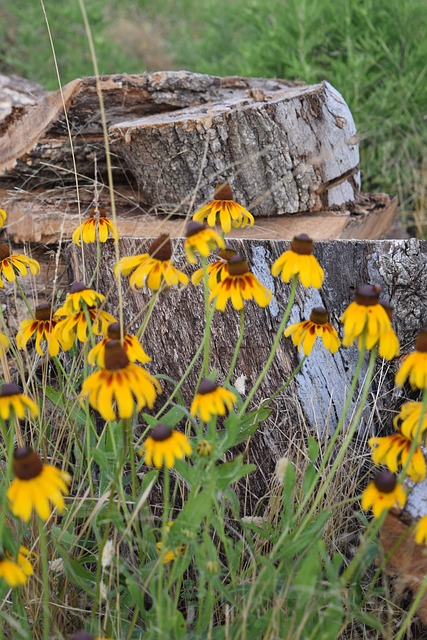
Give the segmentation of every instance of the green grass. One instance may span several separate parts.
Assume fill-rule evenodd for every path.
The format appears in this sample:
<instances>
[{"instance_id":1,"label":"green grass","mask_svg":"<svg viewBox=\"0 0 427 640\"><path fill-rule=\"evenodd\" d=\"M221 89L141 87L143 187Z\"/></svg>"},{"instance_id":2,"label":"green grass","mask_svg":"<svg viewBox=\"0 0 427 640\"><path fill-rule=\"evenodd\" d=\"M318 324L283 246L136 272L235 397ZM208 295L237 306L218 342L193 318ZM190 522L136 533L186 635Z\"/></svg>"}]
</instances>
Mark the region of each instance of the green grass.
<instances>
[{"instance_id":1,"label":"green grass","mask_svg":"<svg viewBox=\"0 0 427 640\"><path fill-rule=\"evenodd\" d=\"M101 73L140 72L147 69L147 52L151 53L149 68L162 68L167 60L173 60L169 65L205 73L277 77L302 80L309 83L318 82L325 78L341 92L352 110L361 138L361 161L364 189L400 194L402 212L412 210L411 220L422 234L425 221L424 200L426 173L423 161L427 139L425 112L427 101L426 65L427 49L424 27L427 21L427 5L416 0L362 0L358 1L274 0L267 2L260 0L139 0L122 2L119 7L111 0L88 0L87 9L93 33ZM0 72L17 73L39 82L51 89L56 89L56 78L40 4L27 0L5 0L0 15L0 39L4 41L0 54ZM46 7L53 34L62 79L64 83L78 76L92 74L93 70L78 3L61 3L47 0Z\"/></svg>"}]
</instances>

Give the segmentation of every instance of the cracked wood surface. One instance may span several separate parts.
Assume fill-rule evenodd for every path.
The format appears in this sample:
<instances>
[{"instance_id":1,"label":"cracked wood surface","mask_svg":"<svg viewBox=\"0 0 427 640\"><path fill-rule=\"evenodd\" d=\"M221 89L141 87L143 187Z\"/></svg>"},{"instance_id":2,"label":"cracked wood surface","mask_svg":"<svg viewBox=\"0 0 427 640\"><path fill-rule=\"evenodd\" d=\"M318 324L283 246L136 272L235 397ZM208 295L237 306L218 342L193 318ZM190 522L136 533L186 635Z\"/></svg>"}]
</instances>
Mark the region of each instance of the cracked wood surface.
<instances>
[{"instance_id":1,"label":"cracked wood surface","mask_svg":"<svg viewBox=\"0 0 427 640\"><path fill-rule=\"evenodd\" d=\"M62 91L46 93L20 110L11 112L0 138L0 179L22 188L73 184L75 180L69 133L72 139L75 162L80 184L92 184L96 156L99 176L104 182L107 176L99 95L102 95L112 152L113 173L116 185L126 185L136 180L140 202L164 212L187 212L189 201L197 205L210 198L217 182L230 181L236 197L247 204L255 215L269 216L278 214L351 207L360 186L358 138L351 113L340 94L326 82L310 86L278 80L234 77L218 77L179 71L134 75L102 76L97 84L95 78L77 79L64 86Z\"/></svg>"},{"instance_id":2,"label":"cracked wood surface","mask_svg":"<svg viewBox=\"0 0 427 640\"><path fill-rule=\"evenodd\" d=\"M237 201L244 202L255 216L269 216L352 206L360 186L359 153L355 124L349 110L341 95L326 82L312 86L284 87L255 93L248 91L241 95L232 94L224 99L179 110L151 115L110 126L112 149L123 159L135 178L144 199L165 212L182 212L194 193L196 205L211 199L213 185L218 182L230 182Z\"/></svg>"}]
</instances>

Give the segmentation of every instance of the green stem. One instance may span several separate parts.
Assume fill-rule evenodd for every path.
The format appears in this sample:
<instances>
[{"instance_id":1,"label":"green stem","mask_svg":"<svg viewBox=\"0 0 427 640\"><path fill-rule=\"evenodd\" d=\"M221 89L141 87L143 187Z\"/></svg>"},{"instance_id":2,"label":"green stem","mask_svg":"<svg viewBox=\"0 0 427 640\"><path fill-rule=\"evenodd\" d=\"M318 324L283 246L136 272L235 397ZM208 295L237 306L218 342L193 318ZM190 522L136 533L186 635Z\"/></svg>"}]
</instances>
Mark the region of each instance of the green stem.
<instances>
[{"instance_id":1,"label":"green stem","mask_svg":"<svg viewBox=\"0 0 427 640\"><path fill-rule=\"evenodd\" d=\"M162 637L163 633L163 624L164 608L162 605L163 581L164 568L163 557L167 550L167 546L169 513L170 474L169 469L165 464L163 469L164 479L164 487L162 523L162 553L160 556L160 560L158 576L157 593L157 620L159 632L159 637Z\"/></svg>"},{"instance_id":2,"label":"green stem","mask_svg":"<svg viewBox=\"0 0 427 640\"><path fill-rule=\"evenodd\" d=\"M16 278L16 283L17 287L19 290L22 298L31 316L31 318L34 318L34 312L30 305L21 285L19 278Z\"/></svg>"},{"instance_id":3,"label":"green stem","mask_svg":"<svg viewBox=\"0 0 427 640\"><path fill-rule=\"evenodd\" d=\"M318 480L326 466L335 447L336 442L340 434L354 395L366 352L365 343L365 337L363 336L361 348L360 350L357 364L343 410L333 435L326 450L321 464L314 480L299 508L298 514L302 513L305 507L310 500Z\"/></svg>"},{"instance_id":4,"label":"green stem","mask_svg":"<svg viewBox=\"0 0 427 640\"><path fill-rule=\"evenodd\" d=\"M144 332L148 324L150 318L152 314L158 295L159 291L157 291L152 293L146 314L142 323L136 335L137 338L140 339Z\"/></svg>"},{"instance_id":5,"label":"green stem","mask_svg":"<svg viewBox=\"0 0 427 640\"><path fill-rule=\"evenodd\" d=\"M291 375L281 387L268 398L268 402L270 402L275 399L278 395L288 387L292 381L298 374L302 368L308 356L304 355Z\"/></svg>"},{"instance_id":6,"label":"green stem","mask_svg":"<svg viewBox=\"0 0 427 640\"><path fill-rule=\"evenodd\" d=\"M43 640L49 640L50 636L50 623L51 619L50 604L49 568L48 562L47 543L46 532L44 526L44 522L39 517L38 521L39 527L40 551L41 551L42 569L43 597Z\"/></svg>"},{"instance_id":7,"label":"green stem","mask_svg":"<svg viewBox=\"0 0 427 640\"><path fill-rule=\"evenodd\" d=\"M376 346L371 351L368 367L358 407L352 423L341 446L327 477L320 487L312 506L300 526L299 531L302 531L306 523L308 523L318 507L334 477L336 471L341 464L358 426L363 413L375 367L375 361L378 347ZM316 478L321 477L319 471ZM302 513L300 508L299 513Z\"/></svg>"},{"instance_id":8,"label":"green stem","mask_svg":"<svg viewBox=\"0 0 427 640\"><path fill-rule=\"evenodd\" d=\"M131 419L123 420L124 424L125 434L127 442L128 455L130 462L131 469L132 489L132 499L134 503L136 502L137 492L137 479L135 463L135 451L133 437L132 426Z\"/></svg>"},{"instance_id":9,"label":"green stem","mask_svg":"<svg viewBox=\"0 0 427 640\"><path fill-rule=\"evenodd\" d=\"M237 417L242 417L244 414L252 399L262 382L269 370L276 353L280 341L286 324L289 318L295 297L298 283L298 276L294 276L293 278L291 290L287 306L284 315L277 332L268 358L257 380L249 393L247 398L240 411Z\"/></svg>"},{"instance_id":10,"label":"green stem","mask_svg":"<svg viewBox=\"0 0 427 640\"><path fill-rule=\"evenodd\" d=\"M202 341L199 346L197 350L185 372L176 386L174 390L166 402L156 415L155 418L158 419L163 414L166 409L172 402L184 383L186 379L193 369L195 364L203 350L204 346L204 342ZM213 304L209 313L210 316L209 325L215 310L215 308Z\"/></svg>"},{"instance_id":11,"label":"green stem","mask_svg":"<svg viewBox=\"0 0 427 640\"><path fill-rule=\"evenodd\" d=\"M225 383L228 384L230 381L234 371L239 354L243 338L244 332L244 308L242 308L239 313L240 320L239 333L234 352L230 367Z\"/></svg>"},{"instance_id":12,"label":"green stem","mask_svg":"<svg viewBox=\"0 0 427 640\"><path fill-rule=\"evenodd\" d=\"M213 316L209 312L209 295L210 295L208 283L207 261L205 257L201 257L203 272L204 301L206 322L205 333L203 342L204 346L204 350L202 370L202 376L206 379L209 374L210 345L210 339L211 321Z\"/></svg>"}]
</instances>

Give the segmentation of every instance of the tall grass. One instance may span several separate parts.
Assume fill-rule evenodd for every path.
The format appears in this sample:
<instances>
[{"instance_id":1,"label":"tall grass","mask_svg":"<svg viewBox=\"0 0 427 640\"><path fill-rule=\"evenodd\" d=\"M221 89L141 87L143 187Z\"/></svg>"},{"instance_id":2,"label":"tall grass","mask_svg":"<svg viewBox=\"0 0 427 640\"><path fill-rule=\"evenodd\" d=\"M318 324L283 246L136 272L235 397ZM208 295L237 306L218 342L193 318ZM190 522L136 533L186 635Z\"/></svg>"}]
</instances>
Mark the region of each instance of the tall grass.
<instances>
[{"instance_id":1,"label":"tall grass","mask_svg":"<svg viewBox=\"0 0 427 640\"><path fill-rule=\"evenodd\" d=\"M425 110L427 99L426 65L427 49L424 27L427 21L427 5L417 0L362 0L358 1L274 0L267 2L260 0L139 0L117 4L110 0L91 0L87 5L88 17L93 29L100 73L141 72L147 69L144 49L159 47L158 62L150 56L150 69L163 65L162 49L173 56L174 66L212 74L233 74L288 78L311 83L327 79L343 94L354 115L361 139L361 165L365 190L399 193L402 211L415 210L408 221L419 234L425 231L425 210L423 198L426 182L425 171L421 170L427 141ZM1 8L0 36L3 41L0 56L0 71L17 73L39 81L49 88L57 88L43 20L38 4L27 0L5 0ZM78 76L93 73L78 3L60 3L48 0L46 5L54 36L62 79L66 82ZM119 36L115 31L115 24L124 32Z\"/></svg>"}]
</instances>

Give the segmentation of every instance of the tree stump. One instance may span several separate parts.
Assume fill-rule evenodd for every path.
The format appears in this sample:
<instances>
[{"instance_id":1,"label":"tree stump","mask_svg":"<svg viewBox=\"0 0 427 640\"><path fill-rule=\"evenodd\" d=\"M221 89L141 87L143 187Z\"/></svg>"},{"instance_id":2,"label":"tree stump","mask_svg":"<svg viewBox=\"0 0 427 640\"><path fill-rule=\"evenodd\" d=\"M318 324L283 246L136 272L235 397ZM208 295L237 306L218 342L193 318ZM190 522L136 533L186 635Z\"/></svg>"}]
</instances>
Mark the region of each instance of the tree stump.
<instances>
[{"instance_id":1,"label":"tree stump","mask_svg":"<svg viewBox=\"0 0 427 640\"><path fill-rule=\"evenodd\" d=\"M357 286L366 281L382 285L384 299L390 299L395 308L393 324L401 342L403 355L412 349L415 334L427 318L427 241L408 240L404 241L341 241L315 243L315 253L325 272L325 282L321 291L299 287L290 322L296 322L308 317L312 308L321 305L329 311L332 324L338 328L340 315L353 299ZM276 418L267 423L251 442L251 459L270 472L281 452L284 440L301 420L301 415L312 431L323 437L334 429L341 414L357 360L357 348L342 348L332 356L321 344L317 344L294 383L279 397ZM164 373L176 381L180 380L201 341L204 330L202 288L190 285L183 289L171 289L160 296L143 337L144 348L153 358L151 373ZM262 309L250 302L245 305L245 332L233 382L238 378L241 386L249 389L255 381L268 356L291 289L278 278L272 279L270 268L276 258L290 246L287 242L245 240L229 242L247 257L252 270L262 283L273 291L274 296L268 308ZM391 429L391 421L408 392L395 388L394 376L400 362L387 362L379 358L370 399L358 434L365 442L367 433L373 435L386 428ZM215 312L211 334L212 351L211 368L218 370L220 381L226 376L238 334L238 315L234 309L228 307L225 313ZM269 373L254 398L257 405L274 393L291 374L298 362L299 357L290 339L283 338ZM119 303L113 269L116 259L112 243L102 247L101 267L96 271L95 288L108 296L107 310L118 314ZM123 278L124 320L129 331L137 329L151 296L147 290L132 291ZM87 274L95 273L97 252L87 246L82 249L72 246L70 250L70 271L72 280L84 280L83 263ZM145 252L150 244L149 240L128 240L120 241L120 255L132 255ZM200 368L199 362L183 387L184 398L190 403ZM191 272L184 258L181 240L174 242L176 265L187 273ZM264 486L255 488L256 495L263 495ZM351 408L347 420L351 420Z\"/></svg>"}]
</instances>

